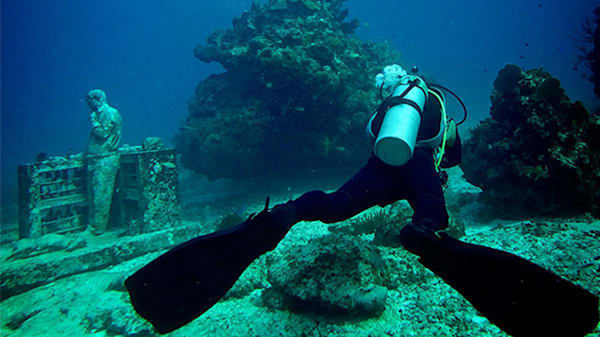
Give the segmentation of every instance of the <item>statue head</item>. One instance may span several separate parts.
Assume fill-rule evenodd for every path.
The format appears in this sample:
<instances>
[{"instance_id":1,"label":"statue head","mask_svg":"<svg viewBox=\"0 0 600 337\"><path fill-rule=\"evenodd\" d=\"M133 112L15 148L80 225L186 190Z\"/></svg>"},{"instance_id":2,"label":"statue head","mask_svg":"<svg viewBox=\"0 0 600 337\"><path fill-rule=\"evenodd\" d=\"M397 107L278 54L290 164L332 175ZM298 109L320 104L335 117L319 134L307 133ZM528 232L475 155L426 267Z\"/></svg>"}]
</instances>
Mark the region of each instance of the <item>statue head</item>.
<instances>
[{"instance_id":1,"label":"statue head","mask_svg":"<svg viewBox=\"0 0 600 337\"><path fill-rule=\"evenodd\" d=\"M104 105L107 104L107 100L106 95L104 91L100 89L96 89L89 91L87 95L86 96L86 101L91 110L97 110Z\"/></svg>"}]
</instances>

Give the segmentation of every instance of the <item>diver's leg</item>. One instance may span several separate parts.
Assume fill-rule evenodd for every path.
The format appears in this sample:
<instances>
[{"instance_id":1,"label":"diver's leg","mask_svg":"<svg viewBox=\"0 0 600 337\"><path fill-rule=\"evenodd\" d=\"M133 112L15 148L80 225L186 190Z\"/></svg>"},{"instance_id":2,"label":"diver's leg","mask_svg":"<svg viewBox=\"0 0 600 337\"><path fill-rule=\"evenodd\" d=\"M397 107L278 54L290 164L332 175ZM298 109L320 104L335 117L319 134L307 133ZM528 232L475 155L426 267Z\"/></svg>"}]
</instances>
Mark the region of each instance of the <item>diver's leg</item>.
<instances>
[{"instance_id":1,"label":"diver's leg","mask_svg":"<svg viewBox=\"0 0 600 337\"><path fill-rule=\"evenodd\" d=\"M407 199L414 211L412 219L414 224L424 222L430 227L435 230L445 229L448 225L448 214L446 209L444 197L440 179L433 162L433 157L430 151L417 148L410 163L404 170L403 179L403 183Z\"/></svg>"},{"instance_id":2,"label":"diver's leg","mask_svg":"<svg viewBox=\"0 0 600 337\"><path fill-rule=\"evenodd\" d=\"M391 180L395 179L394 172L397 168L392 167L385 164L375 157L371 157L367 164L356 174L336 191L332 193L326 193L322 191L315 191L307 192L297 199L290 202L297 209L299 221L312 221L319 220L326 223L333 223L345 220L375 205L384 205L397 200L396 192L389 188L394 185Z\"/></svg>"},{"instance_id":3,"label":"diver's leg","mask_svg":"<svg viewBox=\"0 0 600 337\"><path fill-rule=\"evenodd\" d=\"M289 202L294 206L297 211L299 221L314 221L319 220L326 223L333 223L347 219L354 215L352 211L351 204L352 204L350 195L344 191L339 190L332 193L326 193L322 191L311 191L304 194L296 200Z\"/></svg>"}]
</instances>

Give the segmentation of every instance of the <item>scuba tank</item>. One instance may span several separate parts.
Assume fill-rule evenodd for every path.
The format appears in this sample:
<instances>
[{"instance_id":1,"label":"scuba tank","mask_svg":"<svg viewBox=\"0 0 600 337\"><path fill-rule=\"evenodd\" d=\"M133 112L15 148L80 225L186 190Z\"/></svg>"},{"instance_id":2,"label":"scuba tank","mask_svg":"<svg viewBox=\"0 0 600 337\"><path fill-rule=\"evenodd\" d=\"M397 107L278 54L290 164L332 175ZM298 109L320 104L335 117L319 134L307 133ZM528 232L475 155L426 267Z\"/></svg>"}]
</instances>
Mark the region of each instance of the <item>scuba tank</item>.
<instances>
[{"instance_id":1,"label":"scuba tank","mask_svg":"<svg viewBox=\"0 0 600 337\"><path fill-rule=\"evenodd\" d=\"M461 161L460 140L456 127L464 122L467 117L467 110L463 102L454 92L443 86L435 84L426 84L424 80L417 75L418 67L413 67L411 76L400 66L394 64L385 67L383 73L377 74L375 84L379 89L382 102L367 124L366 132L368 136L375 139L374 154L385 163L394 166L400 166L406 163L412 156L415 146L434 149L436 170L457 165ZM439 132L431 138L417 140L418 133L426 103L428 99L434 99L439 102L441 110ZM453 95L462 106L464 113L463 119L457 123L451 118L446 115L444 91ZM390 94L384 99L383 94L384 90ZM449 156L444 157L445 152Z\"/></svg>"},{"instance_id":2,"label":"scuba tank","mask_svg":"<svg viewBox=\"0 0 600 337\"><path fill-rule=\"evenodd\" d=\"M367 133L375 139L374 148L374 154L385 163L394 166L402 166L412 157L422 116L424 106L427 99L427 87L425 83L420 77L400 72L394 79L393 84L382 82L380 88L393 85L392 93L385 102L371 118L367 126ZM386 67L385 71L390 67Z\"/></svg>"}]
</instances>

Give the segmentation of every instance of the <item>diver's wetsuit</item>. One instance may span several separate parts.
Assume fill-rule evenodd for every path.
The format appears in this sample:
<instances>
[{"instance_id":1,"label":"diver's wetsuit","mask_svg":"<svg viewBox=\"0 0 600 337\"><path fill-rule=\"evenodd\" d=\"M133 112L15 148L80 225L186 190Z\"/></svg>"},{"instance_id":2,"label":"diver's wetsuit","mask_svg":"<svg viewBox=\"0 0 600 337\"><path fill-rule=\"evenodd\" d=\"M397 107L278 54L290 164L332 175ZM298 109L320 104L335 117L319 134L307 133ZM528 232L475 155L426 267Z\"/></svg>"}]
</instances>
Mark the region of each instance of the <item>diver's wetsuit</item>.
<instances>
[{"instance_id":1,"label":"diver's wetsuit","mask_svg":"<svg viewBox=\"0 0 600 337\"><path fill-rule=\"evenodd\" d=\"M311 221L318 220L328 223L343 221L375 205L384 206L399 200L407 200L413 209L413 223L423 223L435 230L444 229L448 226L448 218L440 178L435 169L432 149L417 146L410 161L403 165L397 167L386 164L373 155L362 169L336 191L332 193L327 193L320 191L307 192L297 199L290 202L297 209L297 217L299 221ZM418 140L431 138L438 133L440 125L440 103L436 100L428 99L423 114L423 120L419 129Z\"/></svg>"},{"instance_id":2,"label":"diver's wetsuit","mask_svg":"<svg viewBox=\"0 0 600 337\"><path fill-rule=\"evenodd\" d=\"M417 147L412 158L406 165L395 167L386 164L374 156L370 158L367 164L354 176L336 191L332 193L327 193L320 191L313 191L305 193L299 198L291 202L296 208L299 220L310 221L318 220L328 223L343 221L375 205L384 206L399 200L406 199L414 210L413 223L430 220L435 230L447 228L448 218L440 178L434 168L432 151Z\"/></svg>"}]
</instances>

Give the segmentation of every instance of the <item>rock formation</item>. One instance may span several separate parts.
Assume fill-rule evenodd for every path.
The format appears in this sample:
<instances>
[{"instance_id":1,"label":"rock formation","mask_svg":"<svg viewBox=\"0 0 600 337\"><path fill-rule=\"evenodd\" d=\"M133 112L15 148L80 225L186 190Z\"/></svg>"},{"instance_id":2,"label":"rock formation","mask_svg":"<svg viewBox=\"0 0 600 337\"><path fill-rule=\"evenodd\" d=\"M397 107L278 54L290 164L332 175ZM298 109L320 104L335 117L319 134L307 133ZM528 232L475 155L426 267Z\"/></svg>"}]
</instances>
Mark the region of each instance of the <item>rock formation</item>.
<instances>
[{"instance_id":1,"label":"rock formation","mask_svg":"<svg viewBox=\"0 0 600 337\"><path fill-rule=\"evenodd\" d=\"M485 119L471 131L471 138L464 143L462 168L468 181L483 189L482 199L504 215L561 215L590 210L596 217L600 217L600 124L600 116L590 114L580 102L571 103L558 80L541 69L522 71L517 65L508 65L500 70L494 84L492 97L491 117Z\"/></svg>"},{"instance_id":2,"label":"rock formation","mask_svg":"<svg viewBox=\"0 0 600 337\"><path fill-rule=\"evenodd\" d=\"M184 165L212 179L226 177L247 183L252 179L261 186L279 178L290 181L294 178L321 174L321 178L336 175L347 177L357 167L363 164L370 150L363 136L365 124L376 105L376 88L372 85L373 77L387 64L399 62L399 57L384 44L364 43L350 35L358 25L357 20L345 21L349 11L342 9L343 0L276 0L263 5L254 3L251 9L233 19L232 28L215 32L207 38L207 44L197 46L194 51L197 58L204 62L217 61L226 69L225 73L210 76L198 85L195 96L189 101L189 116L176 135L177 147Z\"/></svg>"}]
</instances>

